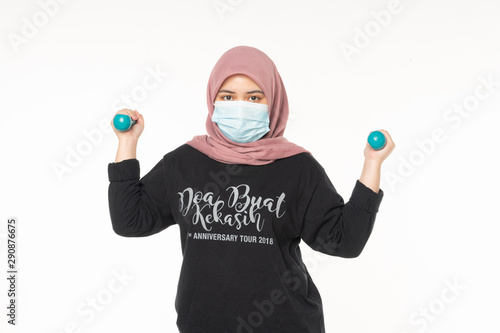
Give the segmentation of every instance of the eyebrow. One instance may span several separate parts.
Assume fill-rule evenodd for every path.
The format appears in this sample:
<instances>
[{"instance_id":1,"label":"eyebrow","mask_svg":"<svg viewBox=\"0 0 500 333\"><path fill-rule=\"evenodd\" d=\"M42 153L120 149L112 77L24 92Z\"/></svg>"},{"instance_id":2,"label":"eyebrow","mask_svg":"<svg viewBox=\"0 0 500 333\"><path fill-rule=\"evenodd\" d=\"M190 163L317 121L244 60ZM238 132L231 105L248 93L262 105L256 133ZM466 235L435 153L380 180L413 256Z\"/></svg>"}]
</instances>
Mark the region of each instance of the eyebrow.
<instances>
[{"instance_id":1,"label":"eyebrow","mask_svg":"<svg viewBox=\"0 0 500 333\"><path fill-rule=\"evenodd\" d=\"M228 90L222 89L217 93L226 93L235 94L235 92ZM260 90L252 90L254 91L250 91L245 94L248 94L258 93L265 94Z\"/></svg>"}]
</instances>

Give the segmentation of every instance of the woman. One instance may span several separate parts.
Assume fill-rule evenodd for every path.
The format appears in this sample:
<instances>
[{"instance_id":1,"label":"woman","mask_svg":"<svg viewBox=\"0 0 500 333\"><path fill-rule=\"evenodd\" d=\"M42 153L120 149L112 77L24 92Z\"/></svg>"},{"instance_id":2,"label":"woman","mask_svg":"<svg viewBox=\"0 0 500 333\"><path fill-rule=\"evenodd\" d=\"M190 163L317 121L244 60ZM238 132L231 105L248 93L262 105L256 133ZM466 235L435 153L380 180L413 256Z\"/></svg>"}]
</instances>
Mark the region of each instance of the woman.
<instances>
[{"instance_id":1,"label":"woman","mask_svg":"<svg viewBox=\"0 0 500 333\"><path fill-rule=\"evenodd\" d=\"M139 112L126 109L116 112L129 115L138 122L127 132L114 131L120 140L115 162L109 164L109 203L112 226L117 234L128 237L141 237L155 234L174 224L180 227L183 262L180 274L175 305L178 314L177 325L182 333L208 332L212 333L229 332L316 333L325 331L321 297L302 260L299 245L301 239L313 249L330 255L351 258L360 254L369 238L383 194L379 188L381 163L396 147L388 133L382 130L387 139L386 147L376 152L367 145L364 151L365 161L360 178L356 182L350 199L345 205L321 166L307 150L286 140L283 136L288 116L287 95L279 74L272 60L260 50L240 45L224 53L213 69L208 83L207 100L209 113L206 122L207 135L196 136L190 141L164 156L151 171L139 180L139 163L136 157L137 142L144 128L144 118Z\"/></svg>"}]
</instances>

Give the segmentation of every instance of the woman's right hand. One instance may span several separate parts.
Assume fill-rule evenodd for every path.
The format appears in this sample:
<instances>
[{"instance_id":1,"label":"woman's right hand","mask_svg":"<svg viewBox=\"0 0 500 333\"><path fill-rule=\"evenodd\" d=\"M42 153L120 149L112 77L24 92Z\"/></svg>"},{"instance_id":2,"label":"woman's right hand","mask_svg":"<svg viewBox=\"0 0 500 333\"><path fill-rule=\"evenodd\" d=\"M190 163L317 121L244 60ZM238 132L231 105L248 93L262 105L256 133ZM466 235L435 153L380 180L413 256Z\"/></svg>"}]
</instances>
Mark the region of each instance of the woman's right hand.
<instances>
[{"instance_id":1,"label":"woman's right hand","mask_svg":"<svg viewBox=\"0 0 500 333\"><path fill-rule=\"evenodd\" d=\"M111 121L111 125L120 142L121 140L133 139L138 140L144 129L144 119L142 115L138 111L134 110L127 109L123 109L116 112ZM127 131L119 131L114 127L113 122L114 117L119 114L129 115L133 120L138 121Z\"/></svg>"}]
</instances>

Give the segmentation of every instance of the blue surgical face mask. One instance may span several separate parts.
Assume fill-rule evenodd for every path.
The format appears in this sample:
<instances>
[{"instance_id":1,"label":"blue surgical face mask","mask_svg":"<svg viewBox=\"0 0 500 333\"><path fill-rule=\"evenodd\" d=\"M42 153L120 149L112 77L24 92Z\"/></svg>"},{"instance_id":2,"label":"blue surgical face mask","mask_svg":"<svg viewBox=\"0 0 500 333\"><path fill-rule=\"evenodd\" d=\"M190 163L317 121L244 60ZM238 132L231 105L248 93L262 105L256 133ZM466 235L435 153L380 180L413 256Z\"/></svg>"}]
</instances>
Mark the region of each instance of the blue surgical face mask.
<instances>
[{"instance_id":1,"label":"blue surgical face mask","mask_svg":"<svg viewBox=\"0 0 500 333\"><path fill-rule=\"evenodd\" d=\"M223 134L229 139L234 142L241 143L247 143L256 141L266 134L270 130L269 125L269 118L268 105L244 101L218 101L214 103L215 109L211 120L216 123Z\"/></svg>"}]
</instances>

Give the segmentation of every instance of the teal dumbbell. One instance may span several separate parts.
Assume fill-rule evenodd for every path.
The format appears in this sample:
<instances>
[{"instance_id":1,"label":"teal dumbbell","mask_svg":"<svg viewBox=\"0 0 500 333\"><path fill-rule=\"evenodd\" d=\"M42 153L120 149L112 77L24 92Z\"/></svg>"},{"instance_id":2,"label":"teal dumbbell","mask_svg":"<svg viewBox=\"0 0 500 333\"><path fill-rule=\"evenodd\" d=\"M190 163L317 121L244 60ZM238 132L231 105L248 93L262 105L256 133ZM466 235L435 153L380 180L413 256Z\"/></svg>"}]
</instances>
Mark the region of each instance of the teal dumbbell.
<instances>
[{"instance_id":1,"label":"teal dumbbell","mask_svg":"<svg viewBox=\"0 0 500 333\"><path fill-rule=\"evenodd\" d=\"M384 148L386 144L387 141L383 133L379 131L374 131L369 134L368 138L368 142L371 147L375 150L380 150Z\"/></svg>"},{"instance_id":2,"label":"teal dumbbell","mask_svg":"<svg viewBox=\"0 0 500 333\"><path fill-rule=\"evenodd\" d=\"M136 125L136 121L131 119L132 118L128 115L120 114L116 114L113 120L113 124L115 128L119 131L128 131L135 123Z\"/></svg>"}]
</instances>

